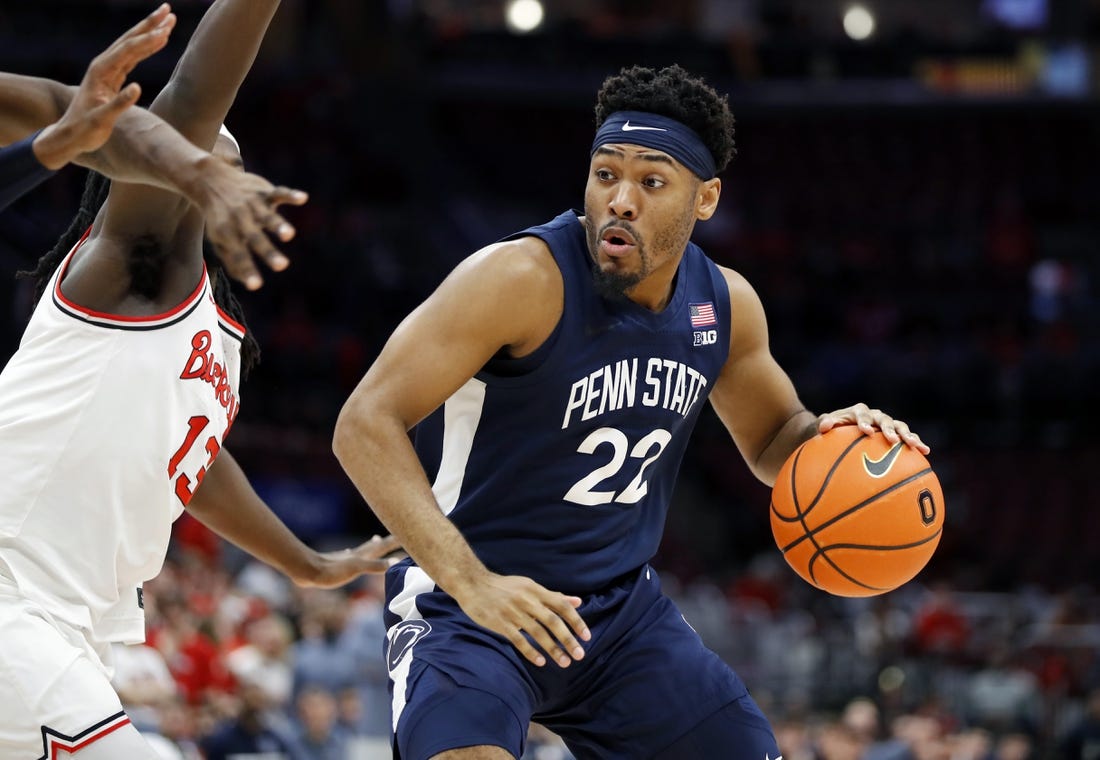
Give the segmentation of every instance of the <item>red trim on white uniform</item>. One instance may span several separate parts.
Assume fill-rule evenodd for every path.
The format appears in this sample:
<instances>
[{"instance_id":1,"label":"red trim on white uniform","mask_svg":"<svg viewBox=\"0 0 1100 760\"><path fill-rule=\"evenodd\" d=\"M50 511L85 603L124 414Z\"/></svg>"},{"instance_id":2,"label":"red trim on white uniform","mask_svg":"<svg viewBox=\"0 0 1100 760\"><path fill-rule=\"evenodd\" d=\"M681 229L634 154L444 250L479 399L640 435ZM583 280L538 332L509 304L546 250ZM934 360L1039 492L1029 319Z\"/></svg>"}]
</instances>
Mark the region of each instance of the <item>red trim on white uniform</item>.
<instances>
[{"instance_id":1,"label":"red trim on white uniform","mask_svg":"<svg viewBox=\"0 0 1100 760\"><path fill-rule=\"evenodd\" d=\"M120 713L78 735L72 737L61 735L43 726L43 735L45 753L42 760L58 760L60 753L72 755L97 741L132 723L125 713Z\"/></svg>"},{"instance_id":2,"label":"red trim on white uniform","mask_svg":"<svg viewBox=\"0 0 1100 760\"><path fill-rule=\"evenodd\" d=\"M96 311L82 306L68 299L62 292L61 285L73 256L90 235L91 226L64 259L55 281L54 291L55 303L73 316L92 323L108 326L131 327L137 326L151 327L170 322L181 313L193 306L201 297L208 281L207 269L204 262L202 274L196 287L186 299L169 311L149 316L125 316Z\"/></svg>"}]
</instances>

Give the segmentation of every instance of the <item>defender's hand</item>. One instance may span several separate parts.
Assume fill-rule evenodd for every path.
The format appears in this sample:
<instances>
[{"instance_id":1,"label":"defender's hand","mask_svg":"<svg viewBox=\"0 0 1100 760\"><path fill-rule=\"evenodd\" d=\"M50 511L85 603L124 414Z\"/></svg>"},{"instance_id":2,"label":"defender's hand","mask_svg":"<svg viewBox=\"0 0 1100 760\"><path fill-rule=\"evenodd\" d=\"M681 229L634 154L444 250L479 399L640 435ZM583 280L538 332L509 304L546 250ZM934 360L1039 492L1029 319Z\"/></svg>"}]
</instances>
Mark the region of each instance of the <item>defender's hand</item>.
<instances>
[{"instance_id":1,"label":"defender's hand","mask_svg":"<svg viewBox=\"0 0 1100 760\"><path fill-rule=\"evenodd\" d=\"M895 419L878 409L870 409L865 403L859 403L847 408L820 415L818 419L818 431L822 434L837 426L855 424L865 435L870 435L879 429L891 444L903 441L910 447L926 455L930 453L930 447L925 444L916 433L913 433L906 422Z\"/></svg>"},{"instance_id":2,"label":"defender's hand","mask_svg":"<svg viewBox=\"0 0 1100 760\"><path fill-rule=\"evenodd\" d=\"M190 199L203 211L206 222L206 234L228 274L251 290L259 288L263 281L253 257L261 258L272 271L283 271L290 262L272 243L269 234L284 242L291 241L296 231L276 210L282 204L301 206L308 200L308 195L302 191L272 184L262 177L245 172L218 158L212 156L204 160L200 173L202 190Z\"/></svg>"},{"instance_id":3,"label":"defender's hand","mask_svg":"<svg viewBox=\"0 0 1100 760\"><path fill-rule=\"evenodd\" d=\"M392 536L381 537L373 536L370 540L356 547L333 552L319 553L315 575L308 579L295 579L299 585L321 588L336 588L344 585L364 574L382 574L398 560L385 558L389 554L402 548L396 538Z\"/></svg>"},{"instance_id":4,"label":"defender's hand","mask_svg":"<svg viewBox=\"0 0 1100 760\"><path fill-rule=\"evenodd\" d=\"M136 82L122 88L126 78L136 65L164 47L177 19L166 2L120 37L92 61L66 111L57 122L45 128L34 141L33 149L40 162L49 169L59 169L81 154L98 149L108 140L118 117L138 100L142 90Z\"/></svg>"},{"instance_id":5,"label":"defender's hand","mask_svg":"<svg viewBox=\"0 0 1100 760\"><path fill-rule=\"evenodd\" d=\"M474 622L508 639L525 658L540 668L547 663L544 652L564 669L574 660L581 660L585 654L574 633L586 642L592 635L576 610L583 602L580 598L550 591L528 578L520 576L502 576L490 573L481 583L471 586L461 599L455 599Z\"/></svg>"}]
</instances>

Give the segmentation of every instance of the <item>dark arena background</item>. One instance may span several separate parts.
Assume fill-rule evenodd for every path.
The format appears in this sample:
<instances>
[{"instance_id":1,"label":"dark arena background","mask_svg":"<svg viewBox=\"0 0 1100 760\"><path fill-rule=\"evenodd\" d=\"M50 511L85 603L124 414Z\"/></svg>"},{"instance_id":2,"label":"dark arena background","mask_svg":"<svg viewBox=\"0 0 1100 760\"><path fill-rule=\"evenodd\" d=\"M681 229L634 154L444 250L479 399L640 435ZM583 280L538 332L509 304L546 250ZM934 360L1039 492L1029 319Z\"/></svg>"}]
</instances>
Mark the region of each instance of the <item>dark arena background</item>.
<instances>
[{"instance_id":1,"label":"dark arena background","mask_svg":"<svg viewBox=\"0 0 1100 760\"><path fill-rule=\"evenodd\" d=\"M833 598L805 584L785 565L770 536L767 488L754 480L714 413L705 412L685 460L665 543L656 564L694 628L742 675L776 727L784 760L1100 758L1100 448L1096 438L1100 401L1100 109L1095 95L1100 3L1093 0L516 0L285 0L228 121L251 171L311 192L309 205L287 212L300 234L286 249L294 264L255 294L236 289L263 349L262 363L242 388L242 410L228 444L263 495L299 535L318 546L341 547L381 530L330 452L336 413L393 328L467 253L582 203L598 85L625 64L682 64L727 93L737 120L737 156L725 175L720 211L694 237L714 259L747 275L768 310L772 350L815 413L864 401L904 419L929 442L946 501L946 530L936 555L913 583L880 598ZM245 558L184 517L162 575L146 587L150 651L122 654L116 683L134 720L171 757L220 759L214 737L260 713L275 731L300 724L346 746L347 758L385 757L388 717L378 584L367 579L341 592L304 592ZM77 83L91 58L154 5L138 0L13 0L0 6L0 69ZM76 210L84 172L72 166L0 215L1 338L5 360L16 347L28 315L29 287L14 276L52 246ZM207 3L175 0L179 23L167 48L134 72L147 102L164 83ZM536 726L525 757L560 760L570 755Z\"/></svg>"}]
</instances>

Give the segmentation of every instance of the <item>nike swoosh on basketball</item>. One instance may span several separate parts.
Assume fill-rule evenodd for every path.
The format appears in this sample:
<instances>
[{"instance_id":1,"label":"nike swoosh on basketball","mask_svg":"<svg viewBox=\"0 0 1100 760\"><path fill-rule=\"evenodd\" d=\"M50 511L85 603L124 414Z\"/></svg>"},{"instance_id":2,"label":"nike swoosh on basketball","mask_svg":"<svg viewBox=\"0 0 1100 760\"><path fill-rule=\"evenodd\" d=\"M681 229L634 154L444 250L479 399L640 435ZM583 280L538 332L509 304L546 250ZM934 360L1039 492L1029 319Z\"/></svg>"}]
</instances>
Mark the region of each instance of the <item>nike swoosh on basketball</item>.
<instances>
[{"instance_id":1,"label":"nike swoosh on basketball","mask_svg":"<svg viewBox=\"0 0 1100 760\"><path fill-rule=\"evenodd\" d=\"M880 478L886 475L892 467L898 456L904 443L899 441L885 454L877 460L871 460L865 452L863 455L863 460L864 468L871 477L876 478Z\"/></svg>"},{"instance_id":2,"label":"nike swoosh on basketball","mask_svg":"<svg viewBox=\"0 0 1100 760\"><path fill-rule=\"evenodd\" d=\"M621 128L622 131L637 131L641 130L650 131L669 131L663 128L639 125L632 125L628 120Z\"/></svg>"}]
</instances>

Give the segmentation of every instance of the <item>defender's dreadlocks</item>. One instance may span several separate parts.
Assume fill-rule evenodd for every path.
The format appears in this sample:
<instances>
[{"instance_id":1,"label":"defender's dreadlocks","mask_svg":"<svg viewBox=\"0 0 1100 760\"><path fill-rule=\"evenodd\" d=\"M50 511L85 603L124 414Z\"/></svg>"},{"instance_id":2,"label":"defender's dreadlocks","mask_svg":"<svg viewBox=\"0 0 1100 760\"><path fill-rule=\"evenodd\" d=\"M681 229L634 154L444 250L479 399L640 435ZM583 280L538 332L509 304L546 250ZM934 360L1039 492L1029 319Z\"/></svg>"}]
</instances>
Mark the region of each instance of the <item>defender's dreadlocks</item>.
<instances>
[{"instance_id":1,"label":"defender's dreadlocks","mask_svg":"<svg viewBox=\"0 0 1100 760\"><path fill-rule=\"evenodd\" d=\"M88 173L78 212L67 230L50 251L40 258L33 270L19 271L16 276L34 279L33 303L37 304L54 272L68 253L91 225L107 197L111 182L104 176L95 172ZM206 255L205 260L212 283L215 302L228 316L246 328L241 348L241 370L243 378L259 362L260 347L244 319L243 309L231 289L229 278L213 256ZM158 292L164 253L163 246L148 238L140 238L134 243L129 262L131 286L136 293L151 298Z\"/></svg>"},{"instance_id":2,"label":"defender's dreadlocks","mask_svg":"<svg viewBox=\"0 0 1100 760\"><path fill-rule=\"evenodd\" d=\"M597 96L596 113L597 130L612 113L625 110L649 112L675 119L693 129L711 152L719 174L724 170L734 155L734 119L728 107L728 97L720 95L700 78L695 77L677 64L658 70L641 66L626 67L617 74L605 79Z\"/></svg>"}]
</instances>

